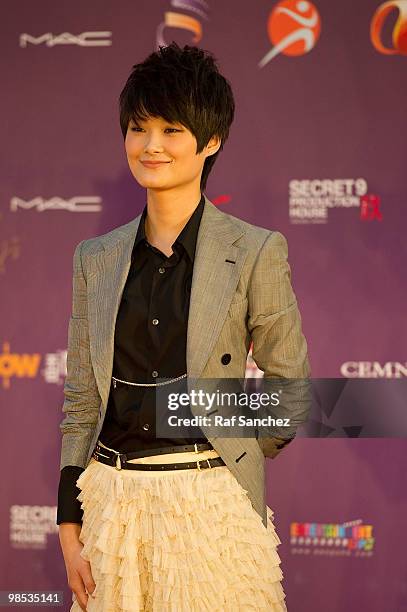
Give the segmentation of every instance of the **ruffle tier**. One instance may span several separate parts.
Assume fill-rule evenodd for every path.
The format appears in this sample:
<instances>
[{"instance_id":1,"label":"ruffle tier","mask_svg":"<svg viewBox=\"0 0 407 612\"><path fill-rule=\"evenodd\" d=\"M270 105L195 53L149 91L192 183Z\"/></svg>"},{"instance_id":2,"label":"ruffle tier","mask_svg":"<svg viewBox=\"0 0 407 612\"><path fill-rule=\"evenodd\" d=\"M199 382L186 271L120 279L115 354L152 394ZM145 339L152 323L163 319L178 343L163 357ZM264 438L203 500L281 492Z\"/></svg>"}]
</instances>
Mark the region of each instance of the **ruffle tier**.
<instances>
[{"instance_id":1,"label":"ruffle tier","mask_svg":"<svg viewBox=\"0 0 407 612\"><path fill-rule=\"evenodd\" d=\"M121 470L99 463L92 458L76 482L80 492L78 498L84 511L80 540L84 544L80 555L90 563L95 584L94 597L88 597L87 612L224 612L249 611L286 612L285 596L281 583L283 577L277 547L281 542L273 526L273 511L267 506L267 529L253 507L246 493L226 465L210 469L157 472ZM80 612L81 608L75 599L69 612Z\"/></svg>"}]
</instances>

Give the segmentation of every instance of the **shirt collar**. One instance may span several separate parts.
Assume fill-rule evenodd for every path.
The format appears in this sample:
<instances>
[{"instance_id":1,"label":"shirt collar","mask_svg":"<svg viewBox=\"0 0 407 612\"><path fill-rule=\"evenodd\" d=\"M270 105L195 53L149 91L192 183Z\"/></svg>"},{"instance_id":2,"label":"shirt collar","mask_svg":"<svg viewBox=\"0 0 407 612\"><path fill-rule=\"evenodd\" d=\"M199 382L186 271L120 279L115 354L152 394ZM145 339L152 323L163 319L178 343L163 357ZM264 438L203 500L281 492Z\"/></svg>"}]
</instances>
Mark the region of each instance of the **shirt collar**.
<instances>
[{"instance_id":1,"label":"shirt collar","mask_svg":"<svg viewBox=\"0 0 407 612\"><path fill-rule=\"evenodd\" d=\"M198 232L204 208L205 199L203 194L201 194L201 198L199 203L186 224L174 242L182 245L188 254L192 262L194 261L195 251ZM133 248L133 257L136 248L141 241L146 240L145 227L145 220L147 213L147 205L145 205L140 220Z\"/></svg>"}]
</instances>

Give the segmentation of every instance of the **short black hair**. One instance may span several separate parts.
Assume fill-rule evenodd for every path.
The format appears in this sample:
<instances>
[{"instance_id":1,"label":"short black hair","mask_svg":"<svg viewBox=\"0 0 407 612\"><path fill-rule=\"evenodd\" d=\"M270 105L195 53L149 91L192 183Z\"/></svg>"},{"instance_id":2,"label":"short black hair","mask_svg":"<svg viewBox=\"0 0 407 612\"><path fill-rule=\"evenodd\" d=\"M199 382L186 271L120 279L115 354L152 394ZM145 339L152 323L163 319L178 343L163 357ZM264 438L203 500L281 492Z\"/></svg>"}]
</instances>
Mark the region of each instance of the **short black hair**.
<instances>
[{"instance_id":1,"label":"short black hair","mask_svg":"<svg viewBox=\"0 0 407 612\"><path fill-rule=\"evenodd\" d=\"M222 144L216 153L206 158L201 177L201 192L205 189L208 176L229 134L229 130L234 118L235 104L231 86L227 79L219 72L216 59L211 52L194 46L185 45L182 49L174 41L167 46L159 46L159 50L152 53L141 63L134 65L119 98L120 122L123 138L125 138L130 120L137 122L148 117L160 117L171 123L180 123L190 130L197 140L197 155L207 145L212 136L219 135Z\"/></svg>"}]
</instances>

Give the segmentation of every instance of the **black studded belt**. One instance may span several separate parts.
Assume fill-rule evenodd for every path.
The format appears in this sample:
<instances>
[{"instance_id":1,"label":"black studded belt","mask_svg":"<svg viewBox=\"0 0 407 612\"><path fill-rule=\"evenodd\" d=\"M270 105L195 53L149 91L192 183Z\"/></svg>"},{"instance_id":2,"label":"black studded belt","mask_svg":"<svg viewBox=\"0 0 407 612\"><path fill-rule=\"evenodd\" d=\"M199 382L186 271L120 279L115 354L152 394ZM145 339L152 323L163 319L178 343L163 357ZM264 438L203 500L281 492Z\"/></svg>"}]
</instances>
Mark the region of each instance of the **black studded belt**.
<instances>
[{"instance_id":1,"label":"black studded belt","mask_svg":"<svg viewBox=\"0 0 407 612\"><path fill-rule=\"evenodd\" d=\"M138 458L162 454L185 452L194 452L198 453L205 450L213 450L212 444L208 443L185 445L180 445L147 450L123 453L101 446L97 443L93 452L92 457L97 461L116 468L117 470L126 469L153 471L158 471L188 469L203 469L226 465L224 461L221 457L217 457L208 459L198 459L195 461L172 463L160 463L142 464L128 463L128 460Z\"/></svg>"}]
</instances>

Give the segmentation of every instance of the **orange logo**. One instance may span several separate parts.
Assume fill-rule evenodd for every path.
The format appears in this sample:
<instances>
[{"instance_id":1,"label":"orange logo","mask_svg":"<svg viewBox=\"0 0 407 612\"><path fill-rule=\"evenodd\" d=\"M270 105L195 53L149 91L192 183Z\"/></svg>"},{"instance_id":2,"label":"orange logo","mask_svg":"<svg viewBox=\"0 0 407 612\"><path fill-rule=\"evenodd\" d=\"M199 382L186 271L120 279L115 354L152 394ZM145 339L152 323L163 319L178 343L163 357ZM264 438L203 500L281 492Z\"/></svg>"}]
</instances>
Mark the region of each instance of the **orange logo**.
<instances>
[{"instance_id":1,"label":"orange logo","mask_svg":"<svg viewBox=\"0 0 407 612\"><path fill-rule=\"evenodd\" d=\"M315 45L319 37L321 29L321 19L317 9L311 2L304 0L283 0L274 7L269 16L267 26L268 35L270 40L274 46L265 56L260 62L258 66L262 67L280 53L290 56L296 56L308 53Z\"/></svg>"},{"instance_id":2,"label":"orange logo","mask_svg":"<svg viewBox=\"0 0 407 612\"><path fill-rule=\"evenodd\" d=\"M372 18L370 30L370 35L373 46L381 53L389 55L396 54L407 55L407 0L391 0L379 6ZM393 48L385 47L382 42L381 35L384 24L388 16L394 9L398 9L398 16L392 32L392 40Z\"/></svg>"}]
</instances>

